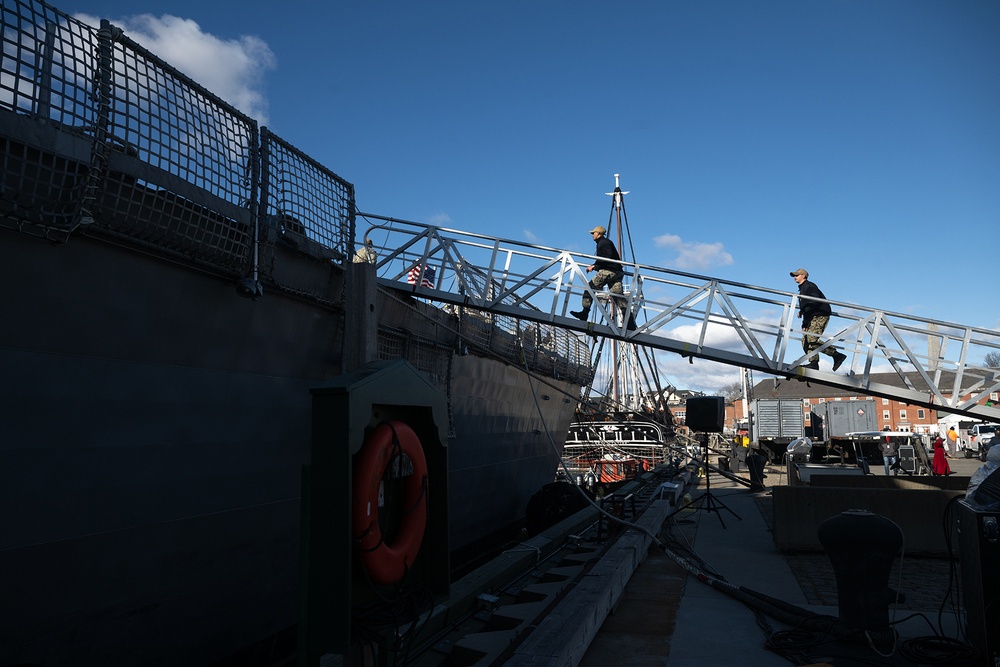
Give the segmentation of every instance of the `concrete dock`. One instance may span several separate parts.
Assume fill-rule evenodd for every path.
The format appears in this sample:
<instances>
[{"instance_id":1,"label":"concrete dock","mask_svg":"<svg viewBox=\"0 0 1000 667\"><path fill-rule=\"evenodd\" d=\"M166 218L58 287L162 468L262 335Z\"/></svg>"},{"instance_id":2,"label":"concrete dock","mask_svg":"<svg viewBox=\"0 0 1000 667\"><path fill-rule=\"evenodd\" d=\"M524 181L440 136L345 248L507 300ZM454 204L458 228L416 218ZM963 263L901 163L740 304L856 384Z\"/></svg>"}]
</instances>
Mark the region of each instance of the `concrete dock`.
<instances>
[{"instance_id":1,"label":"concrete dock","mask_svg":"<svg viewBox=\"0 0 1000 667\"><path fill-rule=\"evenodd\" d=\"M691 492L692 504L666 520L659 536L666 549L654 544L629 581L613 613L603 623L579 664L584 667L633 666L702 667L706 665L784 666L789 664L868 665L916 665L929 655L943 659L933 664L961 665L969 654L959 628L957 603L960 584L957 557L896 557L889 578L889 586L906 596L905 602L890 605L887 611L899 638L837 640L819 633L800 633L789 625L752 610L737 598L699 579L678 563L678 557L697 564L728 583L766 595L810 613L837 619L839 611L837 583L829 556L823 551L783 552L776 547L772 535L772 486L788 483L784 466L767 467L764 490L755 492L714 472L710 478L712 503L703 498L704 480ZM954 475L967 477L982 464L978 460L955 458L950 461ZM927 531L942 530L940 516L928 517ZM870 469L874 475L884 475L881 465Z\"/></svg>"}]
</instances>

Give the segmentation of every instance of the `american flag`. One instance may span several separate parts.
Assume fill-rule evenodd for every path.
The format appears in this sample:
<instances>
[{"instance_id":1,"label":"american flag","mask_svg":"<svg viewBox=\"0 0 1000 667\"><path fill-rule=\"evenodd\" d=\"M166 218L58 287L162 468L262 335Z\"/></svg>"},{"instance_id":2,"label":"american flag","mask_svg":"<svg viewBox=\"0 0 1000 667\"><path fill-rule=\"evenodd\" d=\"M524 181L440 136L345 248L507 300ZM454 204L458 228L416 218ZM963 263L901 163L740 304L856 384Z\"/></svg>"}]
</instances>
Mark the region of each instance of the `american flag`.
<instances>
[{"instance_id":1,"label":"american flag","mask_svg":"<svg viewBox=\"0 0 1000 667\"><path fill-rule=\"evenodd\" d=\"M408 284L417 284L418 278L420 282L421 287L433 288L436 274L434 267L425 266L425 270L422 277L421 272L418 266L415 266L408 272L407 279Z\"/></svg>"}]
</instances>

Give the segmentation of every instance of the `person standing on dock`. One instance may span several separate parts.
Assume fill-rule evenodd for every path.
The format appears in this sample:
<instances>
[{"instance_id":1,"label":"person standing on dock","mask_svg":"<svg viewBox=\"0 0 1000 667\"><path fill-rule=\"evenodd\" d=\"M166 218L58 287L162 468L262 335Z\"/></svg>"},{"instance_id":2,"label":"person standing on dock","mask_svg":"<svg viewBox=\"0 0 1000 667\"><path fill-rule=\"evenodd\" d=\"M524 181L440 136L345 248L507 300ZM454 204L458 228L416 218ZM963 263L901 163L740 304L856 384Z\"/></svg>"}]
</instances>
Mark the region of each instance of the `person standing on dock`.
<instances>
[{"instance_id":1,"label":"person standing on dock","mask_svg":"<svg viewBox=\"0 0 1000 667\"><path fill-rule=\"evenodd\" d=\"M819 356L813 352L822 345L820 339L829 321L832 312L829 304L823 301L816 301L812 299L827 299L823 293L816 284L808 280L809 273L803 267L789 273L798 285L800 295L813 298L801 300L799 304L799 315L802 319L802 330L804 334L802 344L804 352L810 358L804 367L819 371ZM832 346L823 349L823 353L833 358L833 371L837 371L847 357Z\"/></svg>"},{"instance_id":2,"label":"person standing on dock","mask_svg":"<svg viewBox=\"0 0 1000 667\"><path fill-rule=\"evenodd\" d=\"M952 471L945 455L945 445L943 440L939 435L933 443L933 449L934 453L932 461L932 471L934 475L950 475Z\"/></svg>"},{"instance_id":3,"label":"person standing on dock","mask_svg":"<svg viewBox=\"0 0 1000 667\"><path fill-rule=\"evenodd\" d=\"M894 436L883 436L883 441L880 446L882 454L884 467L886 476L892 475L897 477L899 469L898 442Z\"/></svg>"},{"instance_id":4,"label":"person standing on dock","mask_svg":"<svg viewBox=\"0 0 1000 667\"><path fill-rule=\"evenodd\" d=\"M623 295L623 282L624 273L620 264L620 256L613 242L606 237L606 228L602 226L597 226L589 232L596 244L595 254L599 259L585 269L589 273L596 270L596 276L589 281L589 285L594 291L599 291L610 284L610 292L615 295ZM587 321L592 303L592 298L589 292L585 291L582 300L582 308L578 311L571 311L570 314L578 319Z\"/></svg>"},{"instance_id":5,"label":"person standing on dock","mask_svg":"<svg viewBox=\"0 0 1000 667\"><path fill-rule=\"evenodd\" d=\"M948 445L945 452L946 456L950 458L958 455L959 447L959 436L954 426L949 428L946 434L948 440L947 445Z\"/></svg>"}]
</instances>

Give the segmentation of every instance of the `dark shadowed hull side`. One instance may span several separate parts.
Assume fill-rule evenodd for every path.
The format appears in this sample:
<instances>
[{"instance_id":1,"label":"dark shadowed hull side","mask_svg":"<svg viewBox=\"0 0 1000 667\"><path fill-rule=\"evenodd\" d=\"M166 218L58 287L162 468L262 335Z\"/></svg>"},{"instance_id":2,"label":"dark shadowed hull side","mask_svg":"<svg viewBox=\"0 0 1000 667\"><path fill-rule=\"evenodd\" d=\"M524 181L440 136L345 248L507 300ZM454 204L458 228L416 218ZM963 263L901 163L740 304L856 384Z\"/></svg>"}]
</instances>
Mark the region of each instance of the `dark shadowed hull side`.
<instances>
[{"instance_id":1,"label":"dark shadowed hull side","mask_svg":"<svg viewBox=\"0 0 1000 667\"><path fill-rule=\"evenodd\" d=\"M297 621L301 469L309 454L311 387L340 373L344 316L336 304L344 285L336 267L288 257L286 263L306 279L328 281L331 305L321 306L288 294L272 293L256 301L238 297L230 281L82 236L60 245L1 229L0 266L7 319L0 331L0 421L4 429L0 453L0 664L203 664L294 625ZM543 422L560 448L575 405L563 394L541 402L541 419L521 369L473 354L457 357L448 317L426 304L388 299L380 325L392 336L438 332L436 343L421 336L422 355L448 374L454 437L449 442L449 498L453 565L474 557L520 528L528 497L551 478L557 457L542 427ZM422 332L412 313L422 311L439 320ZM571 395L579 385L549 379Z\"/></svg>"}]
</instances>

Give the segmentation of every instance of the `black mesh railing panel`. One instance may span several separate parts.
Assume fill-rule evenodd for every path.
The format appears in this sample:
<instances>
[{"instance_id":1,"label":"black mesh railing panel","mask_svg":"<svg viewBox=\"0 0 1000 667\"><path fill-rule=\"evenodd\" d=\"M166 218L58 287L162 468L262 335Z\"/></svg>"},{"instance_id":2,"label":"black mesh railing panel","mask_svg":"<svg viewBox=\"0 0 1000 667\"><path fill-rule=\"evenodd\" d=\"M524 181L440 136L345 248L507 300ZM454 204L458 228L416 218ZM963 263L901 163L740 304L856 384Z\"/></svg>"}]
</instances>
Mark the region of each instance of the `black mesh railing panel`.
<instances>
[{"instance_id":1,"label":"black mesh railing panel","mask_svg":"<svg viewBox=\"0 0 1000 667\"><path fill-rule=\"evenodd\" d=\"M202 88L125 36L116 39L113 52L113 75L110 83L109 132L114 143L127 155L166 174L175 175L185 182L239 207L246 207L253 194L253 163L256 147L256 122ZM168 188L169 182L158 184Z\"/></svg>"},{"instance_id":2,"label":"black mesh railing panel","mask_svg":"<svg viewBox=\"0 0 1000 667\"><path fill-rule=\"evenodd\" d=\"M3 176L0 182L0 225L4 219L15 225L44 225L54 227L68 227L76 220L86 180L86 167L83 163L4 137L0 137L0 161Z\"/></svg>"},{"instance_id":3,"label":"black mesh railing panel","mask_svg":"<svg viewBox=\"0 0 1000 667\"><path fill-rule=\"evenodd\" d=\"M307 247L318 245L333 251L333 258L340 259L353 254L354 223L354 186L263 127L261 132L262 176L262 203L268 224L274 228L278 236L285 236L288 241Z\"/></svg>"},{"instance_id":4,"label":"black mesh railing panel","mask_svg":"<svg viewBox=\"0 0 1000 667\"><path fill-rule=\"evenodd\" d=\"M198 204L166 189L152 186L119 173L111 172L96 197L101 227L113 232L121 233L159 248L166 249L201 263L219 267L230 273L239 272L248 262L253 232L250 221L223 215L209 207Z\"/></svg>"},{"instance_id":5,"label":"black mesh railing panel","mask_svg":"<svg viewBox=\"0 0 1000 667\"><path fill-rule=\"evenodd\" d=\"M0 9L0 23L2 31L2 74L0 78L0 108L31 115L79 132L92 132L97 118L89 84L96 71L96 39L92 28L41 2L4 0Z\"/></svg>"},{"instance_id":6,"label":"black mesh railing panel","mask_svg":"<svg viewBox=\"0 0 1000 667\"><path fill-rule=\"evenodd\" d=\"M102 61L105 73L99 86L99 124L109 152L104 180L94 193L90 211L98 225L229 273L239 273L250 261L253 242L257 130L256 122L201 87L128 38L113 30L104 32L108 41L98 47L109 48L110 64Z\"/></svg>"}]
</instances>

